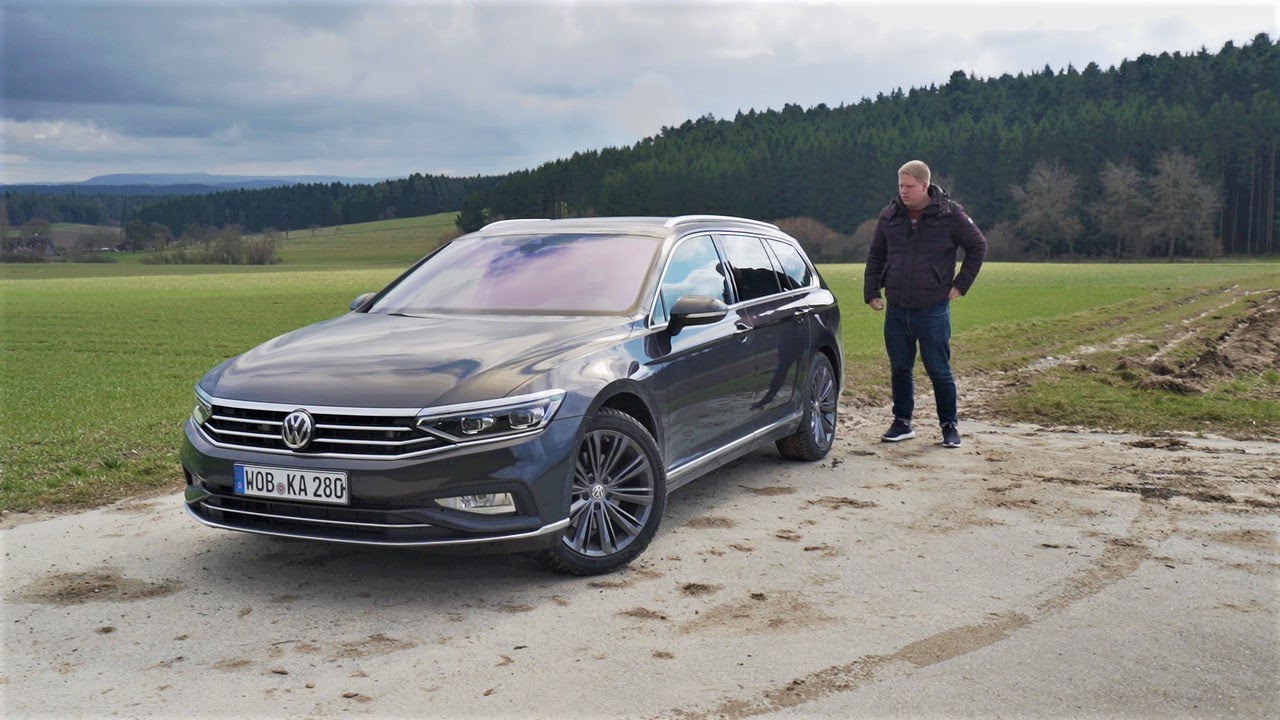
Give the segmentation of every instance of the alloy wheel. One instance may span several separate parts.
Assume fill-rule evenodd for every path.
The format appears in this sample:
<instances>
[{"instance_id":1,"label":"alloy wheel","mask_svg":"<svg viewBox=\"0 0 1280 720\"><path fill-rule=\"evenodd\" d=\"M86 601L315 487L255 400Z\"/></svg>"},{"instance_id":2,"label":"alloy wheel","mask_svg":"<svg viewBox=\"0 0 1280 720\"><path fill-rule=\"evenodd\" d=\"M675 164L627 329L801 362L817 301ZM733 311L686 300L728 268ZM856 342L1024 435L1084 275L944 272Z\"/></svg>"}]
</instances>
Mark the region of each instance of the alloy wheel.
<instances>
[{"instance_id":1,"label":"alloy wheel","mask_svg":"<svg viewBox=\"0 0 1280 720\"><path fill-rule=\"evenodd\" d=\"M575 552L591 557L607 557L623 551L636 541L649 523L655 500L655 475L651 461L638 443L624 433L613 430L595 430L587 433L582 442L575 463L570 506L570 522L562 541Z\"/></svg>"},{"instance_id":2,"label":"alloy wheel","mask_svg":"<svg viewBox=\"0 0 1280 720\"><path fill-rule=\"evenodd\" d=\"M821 448L827 448L833 440L836 423L837 403L835 380L829 365L823 363L817 365L810 392L810 428L812 440Z\"/></svg>"}]
</instances>

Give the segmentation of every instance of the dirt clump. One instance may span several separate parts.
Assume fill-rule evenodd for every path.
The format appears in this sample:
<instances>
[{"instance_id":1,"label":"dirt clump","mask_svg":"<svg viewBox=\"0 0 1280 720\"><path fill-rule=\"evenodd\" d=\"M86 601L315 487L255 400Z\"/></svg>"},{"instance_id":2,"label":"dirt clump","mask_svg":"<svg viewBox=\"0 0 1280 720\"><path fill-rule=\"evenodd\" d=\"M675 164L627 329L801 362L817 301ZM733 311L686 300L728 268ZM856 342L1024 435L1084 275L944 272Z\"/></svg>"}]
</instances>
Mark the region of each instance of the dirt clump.
<instances>
[{"instance_id":1,"label":"dirt clump","mask_svg":"<svg viewBox=\"0 0 1280 720\"><path fill-rule=\"evenodd\" d=\"M73 573L58 573L50 575L23 588L19 594L22 599L43 604L70 605L94 601L132 601L172 594L185 586L181 581L173 580L154 582L125 577L117 570L104 568L96 571Z\"/></svg>"}]
</instances>

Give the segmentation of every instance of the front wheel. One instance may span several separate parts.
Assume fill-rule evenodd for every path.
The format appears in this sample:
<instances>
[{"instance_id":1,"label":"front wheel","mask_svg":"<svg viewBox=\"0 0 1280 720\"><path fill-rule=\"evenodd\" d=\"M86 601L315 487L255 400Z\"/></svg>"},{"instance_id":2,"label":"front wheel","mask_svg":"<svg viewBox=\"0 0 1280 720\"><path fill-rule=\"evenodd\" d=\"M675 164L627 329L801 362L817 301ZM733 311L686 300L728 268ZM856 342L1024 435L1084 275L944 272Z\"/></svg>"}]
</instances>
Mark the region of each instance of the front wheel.
<instances>
[{"instance_id":1,"label":"front wheel","mask_svg":"<svg viewBox=\"0 0 1280 720\"><path fill-rule=\"evenodd\" d=\"M589 422L575 458L569 512L570 524L554 547L540 552L534 557L543 565L558 571L580 575L602 574L620 568L642 553L656 533L666 505L665 469L656 443L646 428L629 415L610 408L602 408Z\"/></svg>"},{"instance_id":2,"label":"front wheel","mask_svg":"<svg viewBox=\"0 0 1280 720\"><path fill-rule=\"evenodd\" d=\"M838 387L830 360L822 352L815 354L810 369L803 399L804 409L802 420L796 432L777 441L776 445L780 453L788 459L811 461L820 460L828 454L834 443L837 417Z\"/></svg>"}]
</instances>

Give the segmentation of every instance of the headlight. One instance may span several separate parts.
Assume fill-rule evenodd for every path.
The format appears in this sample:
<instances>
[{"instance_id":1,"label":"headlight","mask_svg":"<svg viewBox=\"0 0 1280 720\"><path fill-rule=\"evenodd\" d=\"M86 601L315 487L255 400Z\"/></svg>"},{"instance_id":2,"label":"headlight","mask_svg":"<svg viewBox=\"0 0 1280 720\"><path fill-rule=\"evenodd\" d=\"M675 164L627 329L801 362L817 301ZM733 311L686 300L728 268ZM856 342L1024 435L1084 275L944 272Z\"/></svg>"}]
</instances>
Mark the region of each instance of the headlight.
<instances>
[{"instance_id":1,"label":"headlight","mask_svg":"<svg viewBox=\"0 0 1280 720\"><path fill-rule=\"evenodd\" d=\"M197 389L195 393L196 403L192 413L192 419L197 425L201 425L212 416L212 408L211 401L208 399Z\"/></svg>"},{"instance_id":2,"label":"headlight","mask_svg":"<svg viewBox=\"0 0 1280 720\"><path fill-rule=\"evenodd\" d=\"M435 502L443 507L469 512L483 514L503 514L514 513L516 509L514 499L510 493L490 493L488 494L471 495L443 498L437 499Z\"/></svg>"},{"instance_id":3,"label":"headlight","mask_svg":"<svg viewBox=\"0 0 1280 720\"><path fill-rule=\"evenodd\" d=\"M554 390L479 403L425 409L415 422L420 429L454 443L467 443L535 433L543 429L553 418L565 395L564 390Z\"/></svg>"}]
</instances>

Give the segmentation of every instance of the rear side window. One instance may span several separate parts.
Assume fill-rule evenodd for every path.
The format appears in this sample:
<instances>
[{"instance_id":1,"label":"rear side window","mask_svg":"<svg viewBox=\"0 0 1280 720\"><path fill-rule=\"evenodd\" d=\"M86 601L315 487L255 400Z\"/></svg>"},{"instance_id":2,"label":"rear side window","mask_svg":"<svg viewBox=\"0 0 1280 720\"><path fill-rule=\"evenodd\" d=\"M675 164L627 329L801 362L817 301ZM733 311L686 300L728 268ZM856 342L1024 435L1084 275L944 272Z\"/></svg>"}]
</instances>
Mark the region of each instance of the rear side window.
<instances>
[{"instance_id":1,"label":"rear side window","mask_svg":"<svg viewBox=\"0 0 1280 720\"><path fill-rule=\"evenodd\" d=\"M734 282L738 290L738 300L744 302L779 293L781 289L779 274L775 269L773 263L760 239L752 236L720 236Z\"/></svg>"},{"instance_id":2,"label":"rear side window","mask_svg":"<svg viewBox=\"0 0 1280 720\"><path fill-rule=\"evenodd\" d=\"M673 253L660 289L658 301L654 310L654 323L661 324L668 321L670 308L683 296L694 295L706 296L719 299L727 304L730 300L728 282L719 256L710 236L698 236L684 240Z\"/></svg>"},{"instance_id":3,"label":"rear side window","mask_svg":"<svg viewBox=\"0 0 1280 720\"><path fill-rule=\"evenodd\" d=\"M785 242L770 239L770 244L776 257L782 265L784 275L781 279L784 285L784 290L792 290L807 287L812 283L812 272L797 248Z\"/></svg>"}]
</instances>

